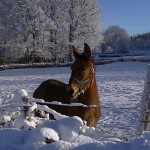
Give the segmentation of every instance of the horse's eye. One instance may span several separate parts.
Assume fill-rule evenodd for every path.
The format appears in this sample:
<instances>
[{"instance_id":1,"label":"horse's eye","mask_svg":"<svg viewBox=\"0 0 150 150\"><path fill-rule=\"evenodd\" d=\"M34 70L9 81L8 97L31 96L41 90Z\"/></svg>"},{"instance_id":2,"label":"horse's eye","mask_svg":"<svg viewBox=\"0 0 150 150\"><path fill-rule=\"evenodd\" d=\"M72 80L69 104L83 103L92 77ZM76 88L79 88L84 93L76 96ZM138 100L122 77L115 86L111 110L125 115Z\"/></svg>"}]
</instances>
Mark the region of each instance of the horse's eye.
<instances>
[{"instance_id":1,"label":"horse's eye","mask_svg":"<svg viewBox=\"0 0 150 150\"><path fill-rule=\"evenodd\" d=\"M86 71L86 68L83 68L82 71Z\"/></svg>"},{"instance_id":2,"label":"horse's eye","mask_svg":"<svg viewBox=\"0 0 150 150\"><path fill-rule=\"evenodd\" d=\"M80 71L85 72L86 70L86 68L81 68Z\"/></svg>"}]
</instances>

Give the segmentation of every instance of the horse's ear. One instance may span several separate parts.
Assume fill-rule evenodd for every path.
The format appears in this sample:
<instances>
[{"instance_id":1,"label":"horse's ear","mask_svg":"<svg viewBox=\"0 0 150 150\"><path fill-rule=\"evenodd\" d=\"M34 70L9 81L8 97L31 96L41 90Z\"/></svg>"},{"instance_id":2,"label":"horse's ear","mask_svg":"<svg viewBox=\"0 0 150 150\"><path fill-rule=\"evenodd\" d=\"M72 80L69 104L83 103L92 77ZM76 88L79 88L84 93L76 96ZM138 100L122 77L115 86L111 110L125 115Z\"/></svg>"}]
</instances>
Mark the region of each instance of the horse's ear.
<instances>
[{"instance_id":1,"label":"horse's ear","mask_svg":"<svg viewBox=\"0 0 150 150\"><path fill-rule=\"evenodd\" d=\"M84 55L88 58L90 58L92 54L91 55L91 50L88 44L84 43Z\"/></svg>"},{"instance_id":2,"label":"horse's ear","mask_svg":"<svg viewBox=\"0 0 150 150\"><path fill-rule=\"evenodd\" d=\"M73 46L72 45L73 53L73 54L75 57L76 58L81 54L79 53L77 48Z\"/></svg>"}]
</instances>

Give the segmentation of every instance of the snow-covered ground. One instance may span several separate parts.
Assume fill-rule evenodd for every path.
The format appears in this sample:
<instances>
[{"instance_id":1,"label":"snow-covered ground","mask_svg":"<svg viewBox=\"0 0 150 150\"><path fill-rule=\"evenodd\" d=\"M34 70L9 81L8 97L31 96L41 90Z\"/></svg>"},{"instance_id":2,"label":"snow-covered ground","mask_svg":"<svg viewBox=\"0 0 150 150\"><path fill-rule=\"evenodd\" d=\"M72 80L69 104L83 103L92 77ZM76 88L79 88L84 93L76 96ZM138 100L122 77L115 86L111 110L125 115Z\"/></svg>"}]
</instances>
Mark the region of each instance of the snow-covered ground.
<instances>
[{"instance_id":1,"label":"snow-covered ground","mask_svg":"<svg viewBox=\"0 0 150 150\"><path fill-rule=\"evenodd\" d=\"M137 128L138 118L140 110L139 103L140 103L144 85L144 80L146 76L148 62L117 62L119 63L108 64L104 65L96 66L96 73L97 81L102 109L102 116L100 120L96 129L88 129L83 124L80 118L69 118L63 117L56 121L43 121L37 128L30 131L24 130L14 129L10 128L8 129L0 128L0 149L4 150L17 149L29 150L32 149L38 149L42 150L47 149L89 149L122 150L126 149L141 150L146 150L150 149L150 133L146 133L141 138L137 137ZM64 82L68 82L70 75L70 67L57 67L59 68L30 69L10 70L0 71L0 99L1 101L8 98L8 95L12 95L16 90L21 89L25 89L27 92L29 97L32 99L32 94L35 88L43 81L51 78L59 80ZM51 137L53 134L54 143L48 144L45 143L45 139Z\"/></svg>"}]
</instances>

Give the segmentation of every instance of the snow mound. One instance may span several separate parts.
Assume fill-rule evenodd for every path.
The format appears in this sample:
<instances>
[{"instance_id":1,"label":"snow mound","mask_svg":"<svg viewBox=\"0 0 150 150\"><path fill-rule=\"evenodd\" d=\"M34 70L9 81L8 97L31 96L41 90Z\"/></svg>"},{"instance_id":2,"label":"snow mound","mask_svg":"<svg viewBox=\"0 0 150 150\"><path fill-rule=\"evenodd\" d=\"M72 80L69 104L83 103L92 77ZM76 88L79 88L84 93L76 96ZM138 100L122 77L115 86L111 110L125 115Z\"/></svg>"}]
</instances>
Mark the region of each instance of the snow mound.
<instances>
[{"instance_id":1,"label":"snow mound","mask_svg":"<svg viewBox=\"0 0 150 150\"><path fill-rule=\"evenodd\" d=\"M49 120L46 118L39 118L35 116L33 112L38 107L35 102L29 103L31 99L33 102L33 98L28 97L28 93L22 89L14 92L13 96L8 96L8 99L1 105L0 110L8 108L6 112L0 114L0 124L1 122L0 131L0 149L5 150L15 149L30 150L44 150L48 149L59 150L67 150L72 149L85 150L83 149L89 150L93 149L110 150L135 150L133 149L140 150L150 150L150 133L146 132L140 137L135 138L130 141L124 141L120 139L114 138L107 138L102 136L102 132L98 129L92 128L87 127L85 123L83 122L81 118L77 117L72 117L62 116L62 118L60 113L58 119L59 120ZM23 110L22 109L28 106L30 106L28 110L30 114L28 114L26 118ZM20 104L24 104L20 107L13 104ZM11 108L10 105L14 105L12 111L12 106ZM57 113L54 111L50 110L50 112ZM46 107L47 111L49 109ZM24 97L26 101L24 101Z\"/></svg>"},{"instance_id":2,"label":"snow mound","mask_svg":"<svg viewBox=\"0 0 150 150\"><path fill-rule=\"evenodd\" d=\"M96 149L107 150L135 150L149 150L150 148L150 133L146 133L141 137L135 139L131 141L124 142L118 139L113 138L103 139L104 138L98 139L94 139L89 136L86 136L82 134L75 136L71 136L69 141L60 140L58 135L61 133L58 133L54 130L50 128L44 127L46 128L38 128L30 131L14 129L1 129L0 132L0 149L5 150L15 149L30 150L44 150L48 149L59 150L67 150L71 149L86 150ZM51 122L49 122L50 126ZM70 135L65 135L68 136Z\"/></svg>"},{"instance_id":3,"label":"snow mound","mask_svg":"<svg viewBox=\"0 0 150 150\"><path fill-rule=\"evenodd\" d=\"M45 121L42 126L43 127L45 127L53 129L58 133L59 133L60 139L66 141L68 141L73 140L71 139L77 136L81 133L81 128L83 125L83 121L78 117L68 117L66 118L54 121L50 121L52 122L50 124L49 121Z\"/></svg>"},{"instance_id":4,"label":"snow mound","mask_svg":"<svg viewBox=\"0 0 150 150\"><path fill-rule=\"evenodd\" d=\"M15 91L14 94L13 98L14 102L16 102L17 104L17 102L21 103L23 101L27 101L28 99L28 93L23 89L19 89Z\"/></svg>"}]
</instances>

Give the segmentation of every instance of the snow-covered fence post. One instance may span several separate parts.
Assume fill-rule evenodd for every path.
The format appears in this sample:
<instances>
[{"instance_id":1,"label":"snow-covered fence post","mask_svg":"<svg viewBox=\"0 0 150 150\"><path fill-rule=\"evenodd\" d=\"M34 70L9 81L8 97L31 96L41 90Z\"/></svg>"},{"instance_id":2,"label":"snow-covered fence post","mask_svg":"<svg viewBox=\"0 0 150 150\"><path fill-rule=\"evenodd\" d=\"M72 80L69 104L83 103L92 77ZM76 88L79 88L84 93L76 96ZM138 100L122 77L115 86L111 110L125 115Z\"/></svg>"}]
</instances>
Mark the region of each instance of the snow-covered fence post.
<instances>
[{"instance_id":1,"label":"snow-covered fence post","mask_svg":"<svg viewBox=\"0 0 150 150\"><path fill-rule=\"evenodd\" d=\"M143 131L150 131L150 64L149 64L147 73L145 82L144 87L143 94L140 107L141 107L139 120L138 125L138 134L142 134Z\"/></svg>"}]
</instances>

